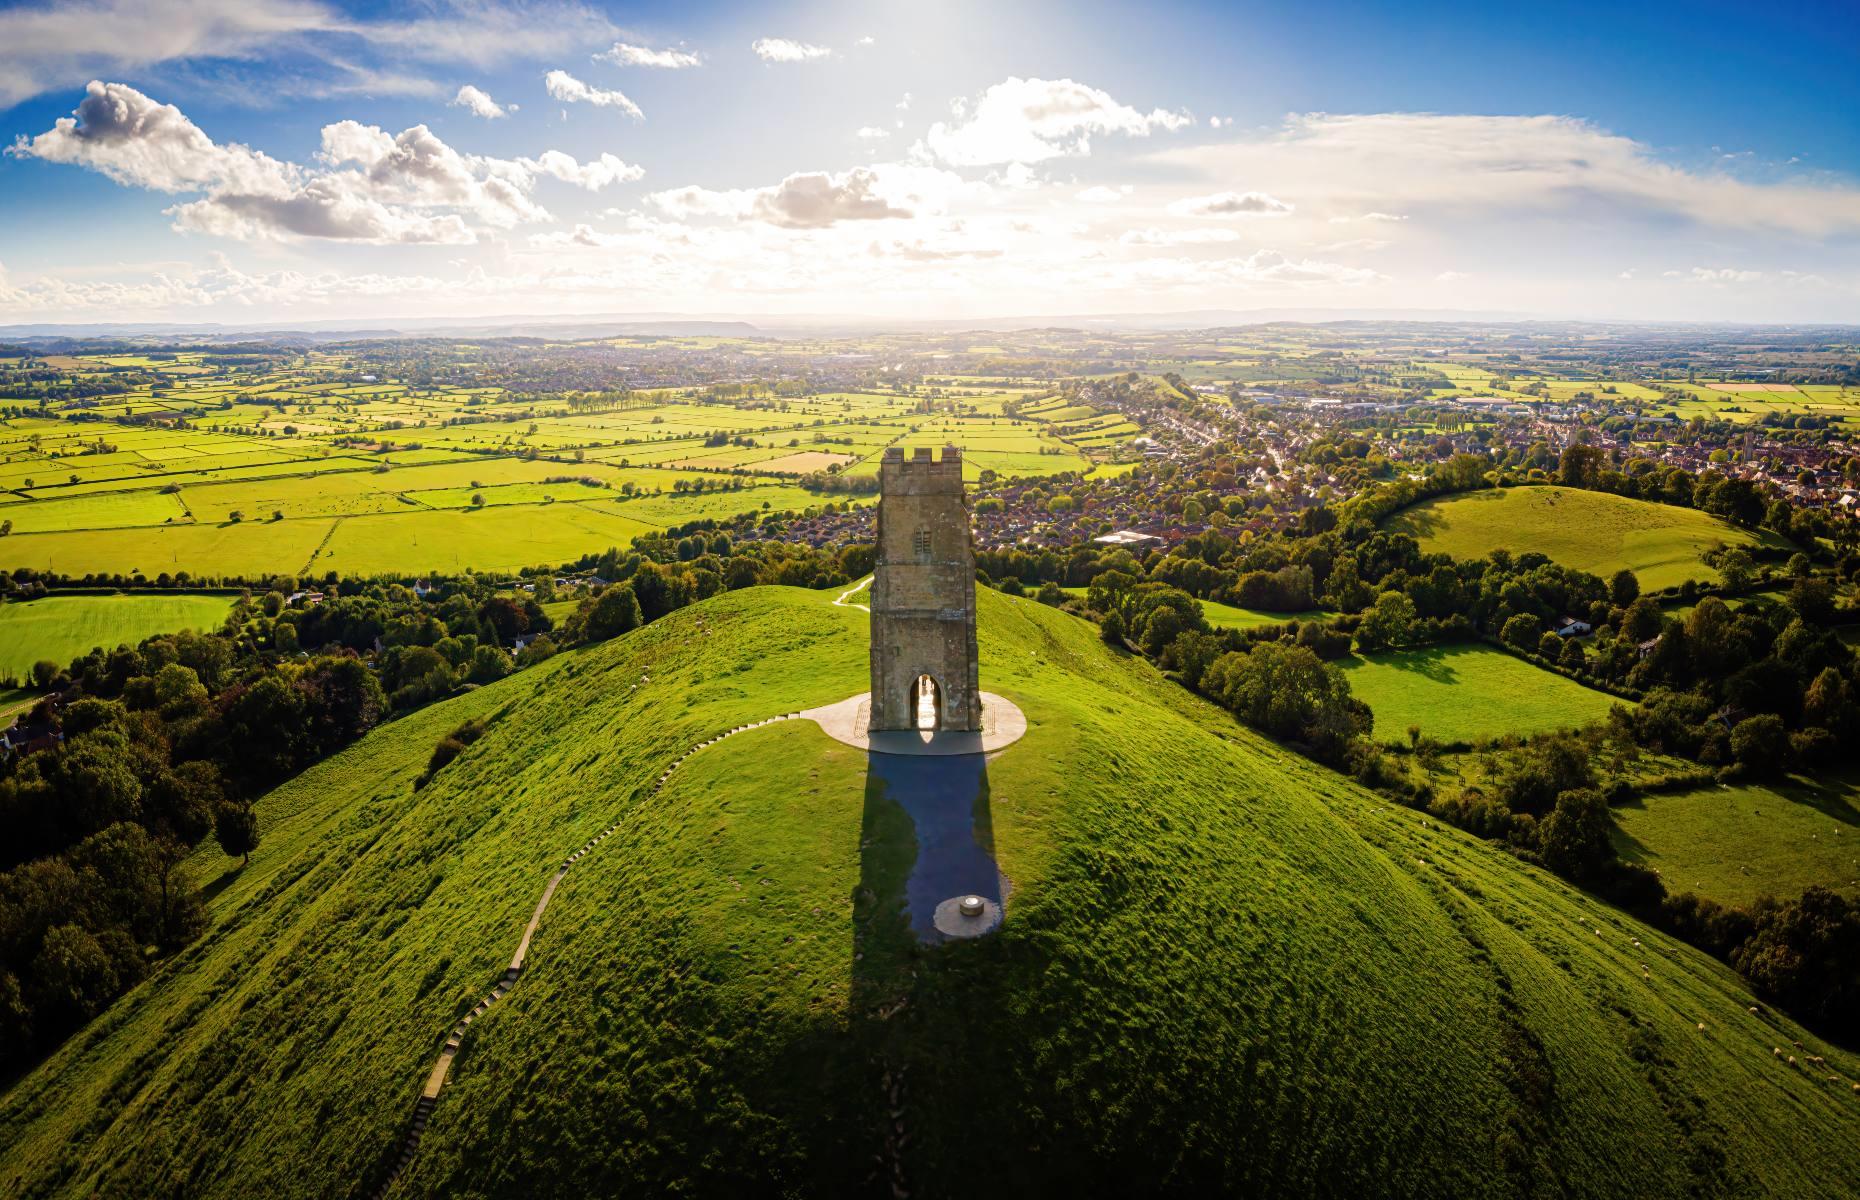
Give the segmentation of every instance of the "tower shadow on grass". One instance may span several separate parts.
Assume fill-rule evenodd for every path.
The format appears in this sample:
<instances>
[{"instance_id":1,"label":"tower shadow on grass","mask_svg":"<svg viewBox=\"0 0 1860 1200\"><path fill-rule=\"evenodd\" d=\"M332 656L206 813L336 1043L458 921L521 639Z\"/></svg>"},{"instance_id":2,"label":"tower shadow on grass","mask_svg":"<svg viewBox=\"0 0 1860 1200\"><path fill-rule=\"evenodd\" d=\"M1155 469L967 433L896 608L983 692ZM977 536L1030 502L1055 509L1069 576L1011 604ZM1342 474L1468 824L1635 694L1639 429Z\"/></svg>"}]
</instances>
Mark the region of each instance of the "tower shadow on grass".
<instances>
[{"instance_id":1,"label":"tower shadow on grass","mask_svg":"<svg viewBox=\"0 0 1860 1200\"><path fill-rule=\"evenodd\" d=\"M961 1035L947 1026L950 1015L921 978L932 957L973 954L991 939L950 938L935 928L936 907L954 897L977 895L1004 911L1006 886L996 861L986 755L915 756L868 752L861 833L861 872L853 908L850 1032L870 1074L866 1085L875 1104L869 1129L874 1142L875 1183L887 1191L904 1187L914 1114L920 1127L928 1108L938 1106L936 1079L921 1060L926 1047L946 1044L957 1054Z\"/></svg>"}]
</instances>

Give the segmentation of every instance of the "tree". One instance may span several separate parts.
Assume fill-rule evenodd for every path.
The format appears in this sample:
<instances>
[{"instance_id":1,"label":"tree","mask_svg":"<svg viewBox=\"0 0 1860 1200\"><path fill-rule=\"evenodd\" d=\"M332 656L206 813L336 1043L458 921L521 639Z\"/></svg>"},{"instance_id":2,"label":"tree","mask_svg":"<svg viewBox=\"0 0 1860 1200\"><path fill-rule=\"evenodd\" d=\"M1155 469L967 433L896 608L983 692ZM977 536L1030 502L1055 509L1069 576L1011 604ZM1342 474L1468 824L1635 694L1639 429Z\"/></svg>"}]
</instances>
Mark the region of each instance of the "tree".
<instances>
[{"instance_id":1,"label":"tree","mask_svg":"<svg viewBox=\"0 0 1860 1200\"><path fill-rule=\"evenodd\" d=\"M1835 616L1836 609L1833 591L1827 580L1813 577L1800 577L1792 584L1788 597L1788 604L1809 624L1825 626L1832 623Z\"/></svg>"},{"instance_id":2,"label":"tree","mask_svg":"<svg viewBox=\"0 0 1860 1200\"><path fill-rule=\"evenodd\" d=\"M1641 597L1628 605L1622 624L1622 635L1626 640L1638 644L1660 635L1664 624L1664 616L1658 603L1651 598Z\"/></svg>"},{"instance_id":3,"label":"tree","mask_svg":"<svg viewBox=\"0 0 1860 1200\"><path fill-rule=\"evenodd\" d=\"M1563 450L1559 466L1559 476L1562 482L1576 487L1587 488L1593 487L1604 460L1602 452L1595 447L1573 443Z\"/></svg>"},{"instance_id":4,"label":"tree","mask_svg":"<svg viewBox=\"0 0 1860 1200\"><path fill-rule=\"evenodd\" d=\"M1749 585L1754 573L1754 564L1749 553L1740 547L1733 546L1724 550L1719 554L1717 566L1727 589L1734 591L1740 591Z\"/></svg>"},{"instance_id":5,"label":"tree","mask_svg":"<svg viewBox=\"0 0 1860 1200\"><path fill-rule=\"evenodd\" d=\"M1609 836L1614 821L1599 790L1585 787L1560 792L1551 811L1539 825L1539 847L1546 864L1559 873L1576 878L1590 877L1616 856Z\"/></svg>"},{"instance_id":6,"label":"tree","mask_svg":"<svg viewBox=\"0 0 1860 1200\"><path fill-rule=\"evenodd\" d=\"M46 690L50 688L60 673L61 669L57 663L51 660L38 660L32 665L30 673L31 681L34 687L39 690Z\"/></svg>"},{"instance_id":7,"label":"tree","mask_svg":"<svg viewBox=\"0 0 1860 1200\"><path fill-rule=\"evenodd\" d=\"M468 679L474 683L483 684L493 682L510 674L513 668L511 657L499 646L485 644L477 646L473 653Z\"/></svg>"},{"instance_id":8,"label":"tree","mask_svg":"<svg viewBox=\"0 0 1860 1200\"><path fill-rule=\"evenodd\" d=\"M66 1029L91 1018L122 990L116 965L96 937L76 924L60 924L47 930L29 971L32 1011L42 1024L53 1029Z\"/></svg>"},{"instance_id":9,"label":"tree","mask_svg":"<svg viewBox=\"0 0 1860 1200\"><path fill-rule=\"evenodd\" d=\"M1501 630L1501 639L1508 644L1523 649L1530 649L1539 632L1539 623L1536 617L1524 613L1517 613L1506 620Z\"/></svg>"},{"instance_id":10,"label":"tree","mask_svg":"<svg viewBox=\"0 0 1860 1200\"><path fill-rule=\"evenodd\" d=\"M1386 591L1378 595L1373 605L1367 610L1358 627L1357 638L1359 649L1372 650L1405 645L1411 638L1416 614L1414 602L1404 592Z\"/></svg>"},{"instance_id":11,"label":"tree","mask_svg":"<svg viewBox=\"0 0 1860 1200\"><path fill-rule=\"evenodd\" d=\"M1731 748L1736 761L1747 770L1759 775L1774 774L1782 768L1789 750L1787 731L1780 717L1767 713L1750 717L1738 723L1731 732Z\"/></svg>"},{"instance_id":12,"label":"tree","mask_svg":"<svg viewBox=\"0 0 1860 1200\"><path fill-rule=\"evenodd\" d=\"M1640 597L1640 585L1637 577L1633 571L1624 568L1613 575L1610 581L1610 599L1615 606L1625 608L1634 603Z\"/></svg>"},{"instance_id":13,"label":"tree","mask_svg":"<svg viewBox=\"0 0 1860 1200\"><path fill-rule=\"evenodd\" d=\"M633 630L643 624L641 607L631 584L620 583L611 585L605 589L589 613L587 621L587 635L590 641L601 641Z\"/></svg>"},{"instance_id":14,"label":"tree","mask_svg":"<svg viewBox=\"0 0 1860 1200\"><path fill-rule=\"evenodd\" d=\"M243 864L249 864L250 853L259 846L259 833L255 812L248 803L228 802L221 806L215 820L215 836L225 854L241 856Z\"/></svg>"},{"instance_id":15,"label":"tree","mask_svg":"<svg viewBox=\"0 0 1860 1200\"><path fill-rule=\"evenodd\" d=\"M1841 1033L1852 1032L1860 1020L1860 909L1841 895L1818 886L1810 888L1796 901L1781 902L1765 897L1752 908L1753 932L1732 952L1731 963L1763 992L1788 1006L1793 1015Z\"/></svg>"}]
</instances>

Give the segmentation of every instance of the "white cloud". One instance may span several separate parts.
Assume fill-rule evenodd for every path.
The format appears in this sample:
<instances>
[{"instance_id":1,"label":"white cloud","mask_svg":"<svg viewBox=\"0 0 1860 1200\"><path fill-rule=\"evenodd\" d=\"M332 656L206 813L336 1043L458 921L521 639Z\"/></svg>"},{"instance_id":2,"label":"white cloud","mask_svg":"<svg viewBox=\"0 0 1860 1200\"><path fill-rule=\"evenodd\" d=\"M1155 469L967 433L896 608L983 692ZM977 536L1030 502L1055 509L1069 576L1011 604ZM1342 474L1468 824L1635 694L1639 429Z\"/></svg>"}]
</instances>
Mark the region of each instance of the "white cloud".
<instances>
[{"instance_id":1,"label":"white cloud","mask_svg":"<svg viewBox=\"0 0 1860 1200\"><path fill-rule=\"evenodd\" d=\"M346 240L380 244L469 244L477 239L457 214L430 214L403 207L394 207L345 188L339 178L327 176L312 179L301 188L282 196L223 192L169 209L177 230L247 240L304 238Z\"/></svg>"},{"instance_id":2,"label":"white cloud","mask_svg":"<svg viewBox=\"0 0 1860 1200\"><path fill-rule=\"evenodd\" d=\"M620 109L637 119L643 119L643 112L632 100L619 91L594 88L560 69L548 71L545 77L546 90L551 97L564 103L585 103L598 107L612 107Z\"/></svg>"},{"instance_id":3,"label":"white cloud","mask_svg":"<svg viewBox=\"0 0 1860 1200\"><path fill-rule=\"evenodd\" d=\"M177 59L248 56L284 37L328 30L337 18L321 4L295 0L80 0L0 11L0 110L47 90L76 83L89 74L140 68Z\"/></svg>"},{"instance_id":4,"label":"white cloud","mask_svg":"<svg viewBox=\"0 0 1860 1200\"><path fill-rule=\"evenodd\" d=\"M1764 273L1757 270L1730 268L1708 268L1695 266L1687 272L1671 271L1664 272L1665 277L1707 284L1737 284L1758 282L1764 278Z\"/></svg>"},{"instance_id":5,"label":"white cloud","mask_svg":"<svg viewBox=\"0 0 1860 1200\"><path fill-rule=\"evenodd\" d=\"M623 66L633 66L666 69L681 69L699 67L702 61L697 55L678 49L655 49L617 41L610 50L594 56L597 60L603 60Z\"/></svg>"},{"instance_id":6,"label":"white cloud","mask_svg":"<svg viewBox=\"0 0 1860 1200\"><path fill-rule=\"evenodd\" d=\"M57 118L53 129L29 139L20 134L7 154L91 168L120 184L171 193L217 187L239 190L275 192L288 189L296 179L296 168L239 144L217 144L174 106L159 103L128 85L91 81L73 117Z\"/></svg>"},{"instance_id":7,"label":"white cloud","mask_svg":"<svg viewBox=\"0 0 1860 1200\"><path fill-rule=\"evenodd\" d=\"M1218 129L1227 126L1233 125L1233 117L1210 116L1208 120L1210 128Z\"/></svg>"},{"instance_id":8,"label":"white cloud","mask_svg":"<svg viewBox=\"0 0 1860 1200\"><path fill-rule=\"evenodd\" d=\"M1454 270L1448 270L1438 273L1435 277L1435 282L1448 283L1464 280L1470 277L1467 273Z\"/></svg>"},{"instance_id":9,"label":"white cloud","mask_svg":"<svg viewBox=\"0 0 1860 1200\"><path fill-rule=\"evenodd\" d=\"M900 111L905 111L910 108L912 101L912 94L906 91L894 107Z\"/></svg>"},{"instance_id":10,"label":"white cloud","mask_svg":"<svg viewBox=\"0 0 1860 1200\"><path fill-rule=\"evenodd\" d=\"M616 183L637 181L645 175L643 167L627 163L610 153L604 153L597 159L582 163L562 151L547 150L535 159L526 158L517 160L530 172L551 177L592 191L599 190Z\"/></svg>"},{"instance_id":11,"label":"white cloud","mask_svg":"<svg viewBox=\"0 0 1860 1200\"><path fill-rule=\"evenodd\" d=\"M785 229L820 229L845 221L912 217L913 212L887 193L879 173L869 168L856 168L837 176L824 172L795 173L785 178L780 184L760 189L719 191L692 186L653 194L647 198L664 211L682 217L733 217L740 220L754 220Z\"/></svg>"},{"instance_id":12,"label":"white cloud","mask_svg":"<svg viewBox=\"0 0 1860 1200\"><path fill-rule=\"evenodd\" d=\"M73 118L60 118L49 132L17 141L8 154L90 168L126 186L170 193L202 193L167 210L179 230L248 240L316 238L381 243L471 243L481 228L502 229L551 219L530 195L538 178L549 177L592 190L639 179L644 171L608 153L584 164L557 150L515 161L461 154L422 124L394 134L348 119L324 126L315 166L283 162L236 144L217 144L174 106L161 104L126 85L94 82Z\"/></svg>"},{"instance_id":13,"label":"white cloud","mask_svg":"<svg viewBox=\"0 0 1860 1200\"><path fill-rule=\"evenodd\" d=\"M160 64L206 60L251 61L282 47L332 74L334 82L288 81L299 93L415 94L432 91L431 82L355 60L357 52L375 58L488 65L567 51L613 33L605 17L574 0L436 0L423 6L426 16L413 20L355 20L324 0L61 0L0 10L0 110L46 91L75 86L89 77L141 73Z\"/></svg>"},{"instance_id":14,"label":"white cloud","mask_svg":"<svg viewBox=\"0 0 1860 1200\"><path fill-rule=\"evenodd\" d=\"M823 59L831 56L832 50L827 47L779 37L763 37L753 42L751 47L755 54L765 62L778 63L796 63Z\"/></svg>"},{"instance_id":15,"label":"white cloud","mask_svg":"<svg viewBox=\"0 0 1860 1200\"><path fill-rule=\"evenodd\" d=\"M574 0L430 0L422 7L432 14L418 19L368 22L337 21L333 29L360 38L374 47L426 62L462 63L483 67L512 61L537 59L570 52L613 36L614 27L600 12ZM226 3L232 0L206 0L210 3ZM308 8L312 0L297 0Z\"/></svg>"},{"instance_id":16,"label":"white cloud","mask_svg":"<svg viewBox=\"0 0 1860 1200\"><path fill-rule=\"evenodd\" d=\"M863 140L882 140L891 137L891 131L881 127L865 126L858 129L855 136Z\"/></svg>"},{"instance_id":17,"label":"white cloud","mask_svg":"<svg viewBox=\"0 0 1860 1200\"><path fill-rule=\"evenodd\" d=\"M1253 191L1238 193L1229 191L1207 195L1183 198L1173 202L1168 207L1170 212L1178 215L1208 217L1213 216L1277 216L1292 213L1294 206L1265 193Z\"/></svg>"},{"instance_id":18,"label":"white cloud","mask_svg":"<svg viewBox=\"0 0 1860 1200\"><path fill-rule=\"evenodd\" d=\"M1132 190L1130 184L1117 188L1101 185L1094 185L1077 192L1074 198L1083 203L1098 204L1115 202L1128 196Z\"/></svg>"},{"instance_id":19,"label":"white cloud","mask_svg":"<svg viewBox=\"0 0 1860 1200\"><path fill-rule=\"evenodd\" d=\"M1338 284L1357 286L1378 281L1383 278L1378 272L1327 261L1291 258L1277 251L1259 250L1243 259L1228 260L1219 268L1232 278L1269 283L1298 284Z\"/></svg>"},{"instance_id":20,"label":"white cloud","mask_svg":"<svg viewBox=\"0 0 1860 1200\"><path fill-rule=\"evenodd\" d=\"M872 35L864 35L855 40L855 45L859 47L868 47L874 45L876 40Z\"/></svg>"},{"instance_id":21,"label":"white cloud","mask_svg":"<svg viewBox=\"0 0 1860 1200\"><path fill-rule=\"evenodd\" d=\"M1292 117L1281 130L1244 140L1172 149L1154 156L1158 163L1195 171L1208 180L1263 180L1343 219L1390 220L1438 215L1461 221L1469 215L1582 210L1587 214L1655 215L1726 228L1779 230L1809 236L1860 230L1860 186L1851 183L1798 180L1754 182L1717 170L1696 172L1661 161L1648 146L1577 119L1560 116L1489 116L1389 113L1360 115L1311 114Z\"/></svg>"},{"instance_id":22,"label":"white cloud","mask_svg":"<svg viewBox=\"0 0 1860 1200\"><path fill-rule=\"evenodd\" d=\"M951 165L973 166L1038 162L1057 157L1089 154L1091 135L1103 132L1145 137L1154 129L1178 130L1190 123L1188 115L1157 109L1146 114L1118 102L1106 92L1069 79L1056 80L1011 78L987 88L973 107L958 102L955 123L935 122L925 136L928 151Z\"/></svg>"},{"instance_id":23,"label":"white cloud","mask_svg":"<svg viewBox=\"0 0 1860 1200\"><path fill-rule=\"evenodd\" d=\"M515 111L516 106L512 105L507 108L496 103L489 94L473 85L468 84L460 88L450 106L464 108L475 116L486 119L496 119L506 117L510 111Z\"/></svg>"},{"instance_id":24,"label":"white cloud","mask_svg":"<svg viewBox=\"0 0 1860 1200\"><path fill-rule=\"evenodd\" d=\"M1231 228L1202 228L1171 230L1149 228L1128 230L1119 237L1118 241L1124 245L1167 246L1226 243L1239 240L1239 234Z\"/></svg>"}]
</instances>

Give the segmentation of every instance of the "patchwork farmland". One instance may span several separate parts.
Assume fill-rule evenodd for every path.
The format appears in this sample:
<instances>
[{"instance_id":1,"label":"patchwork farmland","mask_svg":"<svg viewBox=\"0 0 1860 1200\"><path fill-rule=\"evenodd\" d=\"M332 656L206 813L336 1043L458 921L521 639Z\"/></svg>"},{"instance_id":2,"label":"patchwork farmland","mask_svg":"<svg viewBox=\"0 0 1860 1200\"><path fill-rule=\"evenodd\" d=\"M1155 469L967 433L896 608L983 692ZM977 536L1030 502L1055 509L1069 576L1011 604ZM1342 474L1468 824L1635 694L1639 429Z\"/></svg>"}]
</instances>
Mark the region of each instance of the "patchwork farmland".
<instances>
[{"instance_id":1,"label":"patchwork farmland","mask_svg":"<svg viewBox=\"0 0 1860 1200\"><path fill-rule=\"evenodd\" d=\"M960 445L970 480L1087 472L1136 431L1118 415L1046 400L1033 388L950 387L934 399L880 390L756 395L696 388L532 394L496 387L429 386L377 377L336 354L308 351L287 362L181 352L159 356L107 355L64 357L56 365L74 381L124 379L121 393L16 410L0 427L0 569L32 568L69 574L310 575L498 569L569 559L688 522L867 501L869 485L826 489L830 477L872 478L884 449Z\"/></svg>"}]
</instances>

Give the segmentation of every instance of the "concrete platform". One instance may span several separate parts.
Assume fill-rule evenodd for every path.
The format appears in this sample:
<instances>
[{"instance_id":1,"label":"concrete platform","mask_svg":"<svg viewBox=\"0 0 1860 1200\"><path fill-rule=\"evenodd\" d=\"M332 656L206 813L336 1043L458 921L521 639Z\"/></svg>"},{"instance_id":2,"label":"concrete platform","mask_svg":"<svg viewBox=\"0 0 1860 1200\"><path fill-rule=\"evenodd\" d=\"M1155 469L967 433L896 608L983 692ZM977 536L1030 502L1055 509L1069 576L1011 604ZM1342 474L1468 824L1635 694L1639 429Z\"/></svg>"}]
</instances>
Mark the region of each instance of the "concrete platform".
<instances>
[{"instance_id":1,"label":"concrete platform","mask_svg":"<svg viewBox=\"0 0 1860 1200\"><path fill-rule=\"evenodd\" d=\"M1023 711L1005 697L987 691L981 692L983 731L975 733L900 731L868 732L870 693L861 693L834 704L800 712L797 716L815 721L828 736L850 746L876 753L931 756L994 753L1018 741L1026 732L1028 722Z\"/></svg>"}]
</instances>

